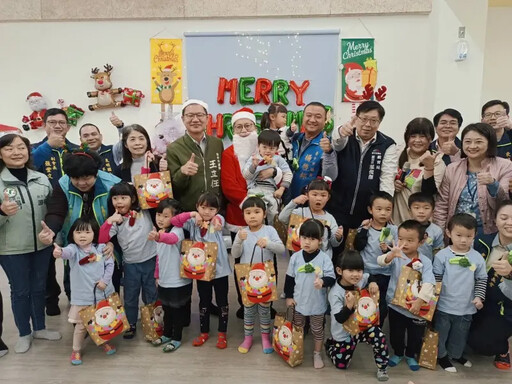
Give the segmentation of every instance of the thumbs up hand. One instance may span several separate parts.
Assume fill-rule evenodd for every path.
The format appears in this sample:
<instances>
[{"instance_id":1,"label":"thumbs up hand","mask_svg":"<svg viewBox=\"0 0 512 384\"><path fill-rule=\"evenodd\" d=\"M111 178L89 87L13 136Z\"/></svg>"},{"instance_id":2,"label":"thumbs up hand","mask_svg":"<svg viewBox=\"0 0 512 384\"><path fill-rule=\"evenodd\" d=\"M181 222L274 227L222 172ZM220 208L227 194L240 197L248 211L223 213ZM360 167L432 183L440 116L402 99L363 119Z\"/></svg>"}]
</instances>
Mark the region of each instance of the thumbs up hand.
<instances>
[{"instance_id":1,"label":"thumbs up hand","mask_svg":"<svg viewBox=\"0 0 512 384\"><path fill-rule=\"evenodd\" d=\"M5 191L4 190L2 204L0 205L0 209L4 214L8 216L12 216L16 214L18 212L19 208L18 204L14 201L10 200L10 198L7 192Z\"/></svg>"},{"instance_id":2,"label":"thumbs up hand","mask_svg":"<svg viewBox=\"0 0 512 384\"><path fill-rule=\"evenodd\" d=\"M115 223L120 225L123 221L123 216L119 213L117 209L116 209L115 213L107 219L107 222L112 225L113 224Z\"/></svg>"},{"instance_id":3,"label":"thumbs up hand","mask_svg":"<svg viewBox=\"0 0 512 384\"><path fill-rule=\"evenodd\" d=\"M328 137L327 138L327 134L324 130L323 135L323 136L320 140L319 145L320 143L320 148L322 149L324 153L331 153L333 149L332 148L331 143Z\"/></svg>"},{"instance_id":4,"label":"thumbs up hand","mask_svg":"<svg viewBox=\"0 0 512 384\"><path fill-rule=\"evenodd\" d=\"M55 243L54 242L54 247L53 254L54 258L61 258L62 256L62 248L58 245Z\"/></svg>"},{"instance_id":5,"label":"thumbs up hand","mask_svg":"<svg viewBox=\"0 0 512 384\"><path fill-rule=\"evenodd\" d=\"M158 241L159 239L159 234L154 226L153 229L149 232L148 236L148 240L153 241Z\"/></svg>"},{"instance_id":6,"label":"thumbs up hand","mask_svg":"<svg viewBox=\"0 0 512 384\"><path fill-rule=\"evenodd\" d=\"M496 181L492 175L490 173L490 166L487 166L486 170L484 171L479 172L477 175L477 180L478 184L484 185L488 185L493 183Z\"/></svg>"},{"instance_id":7,"label":"thumbs up hand","mask_svg":"<svg viewBox=\"0 0 512 384\"><path fill-rule=\"evenodd\" d=\"M322 289L323 287L323 279L321 279L319 273L317 272L315 273L314 288L317 289Z\"/></svg>"},{"instance_id":8,"label":"thumbs up hand","mask_svg":"<svg viewBox=\"0 0 512 384\"><path fill-rule=\"evenodd\" d=\"M190 159L181 167L181 171L183 175L189 176L193 176L197 174L199 168L198 164L195 163L195 155L196 154L192 153Z\"/></svg>"},{"instance_id":9,"label":"thumbs up hand","mask_svg":"<svg viewBox=\"0 0 512 384\"><path fill-rule=\"evenodd\" d=\"M43 243L43 244L48 245L52 244L55 234L46 224L44 221L41 221L42 229L38 235L39 240Z\"/></svg>"},{"instance_id":10,"label":"thumbs up hand","mask_svg":"<svg viewBox=\"0 0 512 384\"><path fill-rule=\"evenodd\" d=\"M112 113L110 117L110 121L116 128L120 128L123 127L124 124L122 120L120 120L118 116L113 112Z\"/></svg>"},{"instance_id":11,"label":"thumbs up hand","mask_svg":"<svg viewBox=\"0 0 512 384\"><path fill-rule=\"evenodd\" d=\"M294 133L296 132L298 127L297 126L296 121L294 118L290 126L290 130Z\"/></svg>"}]
</instances>

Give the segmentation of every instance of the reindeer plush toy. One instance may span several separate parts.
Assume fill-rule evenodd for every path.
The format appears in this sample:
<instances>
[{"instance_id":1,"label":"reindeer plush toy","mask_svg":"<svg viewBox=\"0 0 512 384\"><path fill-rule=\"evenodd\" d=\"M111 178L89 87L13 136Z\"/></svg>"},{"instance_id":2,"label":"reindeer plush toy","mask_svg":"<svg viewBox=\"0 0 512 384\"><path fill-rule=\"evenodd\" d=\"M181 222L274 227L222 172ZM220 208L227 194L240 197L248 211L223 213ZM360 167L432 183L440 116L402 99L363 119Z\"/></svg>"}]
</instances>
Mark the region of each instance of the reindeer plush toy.
<instances>
[{"instance_id":1,"label":"reindeer plush toy","mask_svg":"<svg viewBox=\"0 0 512 384\"><path fill-rule=\"evenodd\" d=\"M88 106L89 110L93 111L97 109L123 107L126 105L121 101L116 101L113 95L121 94L124 90L121 88L116 88L112 89L112 83L110 77L113 66L106 64L104 67L105 71L100 71L97 67L91 70L92 74L91 78L95 79L95 85L96 91L91 92L87 92L87 96L91 98L96 97L98 103Z\"/></svg>"}]
</instances>

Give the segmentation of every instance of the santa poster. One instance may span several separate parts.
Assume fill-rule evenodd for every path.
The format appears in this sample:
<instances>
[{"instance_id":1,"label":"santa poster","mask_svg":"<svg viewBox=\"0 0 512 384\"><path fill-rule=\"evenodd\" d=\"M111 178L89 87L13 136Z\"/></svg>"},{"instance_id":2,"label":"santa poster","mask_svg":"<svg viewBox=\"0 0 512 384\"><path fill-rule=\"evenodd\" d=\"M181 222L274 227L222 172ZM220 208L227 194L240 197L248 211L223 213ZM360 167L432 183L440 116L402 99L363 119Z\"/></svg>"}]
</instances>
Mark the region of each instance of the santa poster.
<instances>
[{"instance_id":1,"label":"santa poster","mask_svg":"<svg viewBox=\"0 0 512 384\"><path fill-rule=\"evenodd\" d=\"M365 38L363 39L358 38L354 39L341 39L341 62L343 66L342 77L342 102L362 102L370 98L365 94L365 88L369 83L374 89L377 82L377 64L374 55L374 38Z\"/></svg>"}]
</instances>

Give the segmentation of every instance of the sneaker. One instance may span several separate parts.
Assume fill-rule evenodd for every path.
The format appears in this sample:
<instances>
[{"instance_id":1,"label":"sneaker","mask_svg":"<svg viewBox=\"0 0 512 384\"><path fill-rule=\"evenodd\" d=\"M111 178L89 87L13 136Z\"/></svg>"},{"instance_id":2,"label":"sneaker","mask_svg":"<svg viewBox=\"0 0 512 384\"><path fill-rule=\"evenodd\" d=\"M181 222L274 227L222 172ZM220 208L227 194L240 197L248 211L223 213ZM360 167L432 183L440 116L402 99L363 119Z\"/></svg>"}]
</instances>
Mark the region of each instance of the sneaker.
<instances>
[{"instance_id":1,"label":"sneaker","mask_svg":"<svg viewBox=\"0 0 512 384\"><path fill-rule=\"evenodd\" d=\"M116 348L108 343L106 343L102 345L102 347L107 356L108 355L112 355L116 353Z\"/></svg>"},{"instance_id":2,"label":"sneaker","mask_svg":"<svg viewBox=\"0 0 512 384\"><path fill-rule=\"evenodd\" d=\"M378 369L377 373L377 377L378 381L388 381L389 379L389 377L386 369Z\"/></svg>"},{"instance_id":3,"label":"sneaker","mask_svg":"<svg viewBox=\"0 0 512 384\"><path fill-rule=\"evenodd\" d=\"M130 329L126 331L123 335L123 339L132 339L135 337L136 333L136 325L130 325Z\"/></svg>"},{"instance_id":4,"label":"sneaker","mask_svg":"<svg viewBox=\"0 0 512 384\"><path fill-rule=\"evenodd\" d=\"M74 365L81 365L82 363L81 357L81 353L78 351L72 351L71 356L71 364Z\"/></svg>"},{"instance_id":5,"label":"sneaker","mask_svg":"<svg viewBox=\"0 0 512 384\"><path fill-rule=\"evenodd\" d=\"M438 358L438 362L441 367L446 371L452 373L456 373L457 371L458 370L454 367L449 358L448 355L445 356L441 358Z\"/></svg>"},{"instance_id":6,"label":"sneaker","mask_svg":"<svg viewBox=\"0 0 512 384\"><path fill-rule=\"evenodd\" d=\"M500 354L496 355L494 362L494 365L499 369L503 370L510 369L511 366L510 361L510 355L508 351L506 354Z\"/></svg>"},{"instance_id":7,"label":"sneaker","mask_svg":"<svg viewBox=\"0 0 512 384\"><path fill-rule=\"evenodd\" d=\"M464 366L465 367L470 368L472 367L472 363L470 361L463 357L462 357L458 359L451 359L454 361Z\"/></svg>"}]
</instances>

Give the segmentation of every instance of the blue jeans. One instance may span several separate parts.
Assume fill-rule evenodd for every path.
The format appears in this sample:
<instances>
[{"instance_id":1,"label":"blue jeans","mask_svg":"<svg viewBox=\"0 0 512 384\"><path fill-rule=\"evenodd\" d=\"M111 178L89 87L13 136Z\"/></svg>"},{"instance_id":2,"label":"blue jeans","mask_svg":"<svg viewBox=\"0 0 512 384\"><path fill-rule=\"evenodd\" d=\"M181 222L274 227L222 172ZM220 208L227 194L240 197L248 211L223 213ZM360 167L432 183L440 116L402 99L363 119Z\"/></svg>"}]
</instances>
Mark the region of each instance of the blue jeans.
<instances>
[{"instance_id":1,"label":"blue jeans","mask_svg":"<svg viewBox=\"0 0 512 384\"><path fill-rule=\"evenodd\" d=\"M0 264L4 270L8 278L11 289L11 302L15 323L18 329L20 337L31 334L31 330L30 319L32 322L32 329L35 331L45 329L45 301L47 274L53 247L50 246L42 250L30 253L15 255L0 255Z\"/></svg>"},{"instance_id":2,"label":"blue jeans","mask_svg":"<svg viewBox=\"0 0 512 384\"><path fill-rule=\"evenodd\" d=\"M142 299L145 305L155 302L158 294L154 275L156 263L156 257L154 257L144 262L131 264L125 263L124 266L124 275L123 279L124 295L124 304L128 322L132 325L136 324L138 316L138 305L140 292L142 288Z\"/></svg>"},{"instance_id":3,"label":"blue jeans","mask_svg":"<svg viewBox=\"0 0 512 384\"><path fill-rule=\"evenodd\" d=\"M449 314L441 311L436 311L434 319L434 329L439 332L438 357L442 358L448 355L454 359L458 359L462 357L466 344L472 320L472 315L464 315L462 316Z\"/></svg>"}]
</instances>

